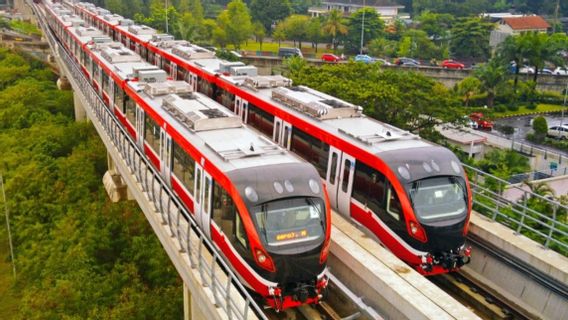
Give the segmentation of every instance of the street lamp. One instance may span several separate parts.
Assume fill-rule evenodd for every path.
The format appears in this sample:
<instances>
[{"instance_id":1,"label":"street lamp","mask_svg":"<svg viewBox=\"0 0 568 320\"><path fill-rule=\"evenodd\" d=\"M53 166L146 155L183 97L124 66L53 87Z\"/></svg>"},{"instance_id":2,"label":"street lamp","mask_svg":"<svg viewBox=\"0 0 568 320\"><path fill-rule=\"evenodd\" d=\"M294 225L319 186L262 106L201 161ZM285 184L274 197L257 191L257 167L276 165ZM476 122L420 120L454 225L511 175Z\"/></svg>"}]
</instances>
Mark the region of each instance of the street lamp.
<instances>
[{"instance_id":1,"label":"street lamp","mask_svg":"<svg viewBox=\"0 0 568 320\"><path fill-rule=\"evenodd\" d=\"M168 16L168 0L165 0L165 15L166 29L166 33L169 33Z\"/></svg>"},{"instance_id":2,"label":"street lamp","mask_svg":"<svg viewBox=\"0 0 568 320\"><path fill-rule=\"evenodd\" d=\"M364 31L365 15L366 0L364 0L363 3L363 9L362 24L361 33L360 50L360 54L363 54L364 35Z\"/></svg>"}]
</instances>

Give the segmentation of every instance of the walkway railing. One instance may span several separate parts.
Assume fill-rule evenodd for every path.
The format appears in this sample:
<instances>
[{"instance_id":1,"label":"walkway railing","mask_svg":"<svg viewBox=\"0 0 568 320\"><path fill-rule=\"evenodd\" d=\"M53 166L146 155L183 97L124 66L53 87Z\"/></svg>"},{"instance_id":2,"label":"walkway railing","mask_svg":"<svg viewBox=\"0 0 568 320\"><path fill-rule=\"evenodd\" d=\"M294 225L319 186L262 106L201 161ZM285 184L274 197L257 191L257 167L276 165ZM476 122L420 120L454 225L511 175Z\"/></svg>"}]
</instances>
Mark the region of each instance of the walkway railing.
<instances>
[{"instance_id":1,"label":"walkway railing","mask_svg":"<svg viewBox=\"0 0 568 320\"><path fill-rule=\"evenodd\" d=\"M524 189L519 186L512 186L509 182L470 166L463 164L469 177L474 199L474 209L484 215L511 228L516 231L540 243L546 248L550 248L564 255L568 255L568 206L563 205L558 202ZM516 192L519 200L515 202L504 197L505 190Z\"/></svg>"},{"instance_id":2,"label":"walkway railing","mask_svg":"<svg viewBox=\"0 0 568 320\"><path fill-rule=\"evenodd\" d=\"M507 179L511 184L520 183L526 181L530 182L531 181L536 181L546 179L553 177L568 175L568 166L562 167L564 168L550 169L542 170L529 172L517 174L511 176Z\"/></svg>"},{"instance_id":3,"label":"walkway railing","mask_svg":"<svg viewBox=\"0 0 568 320\"><path fill-rule=\"evenodd\" d=\"M193 269L197 268L204 286L209 287L213 294L216 306L222 308L230 319L247 319L254 318L267 319L261 309L225 262L217 250L200 229L196 223L149 161L145 158L143 153L120 124L89 83L74 60L64 49L55 38L35 5L29 3L38 17L41 27L52 49L64 63L71 83L77 94L82 96L96 117L90 120L97 121L104 129L108 139L112 142L138 182L150 201L152 201L162 220L162 225L169 230L171 237L176 239L181 251L187 253L185 262Z\"/></svg>"}]
</instances>

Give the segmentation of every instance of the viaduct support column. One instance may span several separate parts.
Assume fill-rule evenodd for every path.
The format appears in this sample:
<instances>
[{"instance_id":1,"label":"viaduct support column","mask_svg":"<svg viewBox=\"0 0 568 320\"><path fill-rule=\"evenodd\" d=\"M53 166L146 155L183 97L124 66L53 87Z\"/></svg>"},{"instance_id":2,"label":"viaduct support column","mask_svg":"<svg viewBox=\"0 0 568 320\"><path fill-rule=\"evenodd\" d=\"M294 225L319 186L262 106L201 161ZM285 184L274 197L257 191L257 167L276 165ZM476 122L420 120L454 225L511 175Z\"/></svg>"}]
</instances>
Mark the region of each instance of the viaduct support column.
<instances>
[{"instance_id":1,"label":"viaduct support column","mask_svg":"<svg viewBox=\"0 0 568 320\"><path fill-rule=\"evenodd\" d=\"M123 180L120 174L116 168L114 161L108 152L107 153L108 171L104 174L103 179L103 183L108 195L112 202L117 202L125 200L134 200L134 198L128 189L126 184Z\"/></svg>"},{"instance_id":2,"label":"viaduct support column","mask_svg":"<svg viewBox=\"0 0 568 320\"><path fill-rule=\"evenodd\" d=\"M184 320L199 320L208 318L202 312L199 306L194 306L195 300L194 302L191 292L184 282L183 288L184 306Z\"/></svg>"}]
</instances>

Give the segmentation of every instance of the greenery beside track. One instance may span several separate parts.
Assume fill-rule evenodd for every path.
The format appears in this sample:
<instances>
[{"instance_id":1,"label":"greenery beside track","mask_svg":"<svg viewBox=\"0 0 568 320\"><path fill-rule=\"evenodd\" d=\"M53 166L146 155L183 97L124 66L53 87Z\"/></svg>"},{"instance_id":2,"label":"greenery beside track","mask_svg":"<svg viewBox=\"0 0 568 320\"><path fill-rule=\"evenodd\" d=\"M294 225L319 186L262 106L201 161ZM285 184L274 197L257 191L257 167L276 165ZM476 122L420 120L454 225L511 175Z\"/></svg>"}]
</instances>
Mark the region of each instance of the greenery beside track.
<instances>
[{"instance_id":1,"label":"greenery beside track","mask_svg":"<svg viewBox=\"0 0 568 320\"><path fill-rule=\"evenodd\" d=\"M110 203L102 183L102 177L106 169L106 150L90 123L73 121L72 92L56 90L54 75L40 63L5 50L0 50L0 170L4 178L16 258L17 281L11 285L12 271L3 264L11 262L3 242L1 247L0 285L6 284L8 294L0 296L0 306L2 319L181 319L183 314L181 281L164 251L135 202ZM3 214L0 230L6 229ZM6 241L2 230L0 240Z\"/></svg>"}]
</instances>

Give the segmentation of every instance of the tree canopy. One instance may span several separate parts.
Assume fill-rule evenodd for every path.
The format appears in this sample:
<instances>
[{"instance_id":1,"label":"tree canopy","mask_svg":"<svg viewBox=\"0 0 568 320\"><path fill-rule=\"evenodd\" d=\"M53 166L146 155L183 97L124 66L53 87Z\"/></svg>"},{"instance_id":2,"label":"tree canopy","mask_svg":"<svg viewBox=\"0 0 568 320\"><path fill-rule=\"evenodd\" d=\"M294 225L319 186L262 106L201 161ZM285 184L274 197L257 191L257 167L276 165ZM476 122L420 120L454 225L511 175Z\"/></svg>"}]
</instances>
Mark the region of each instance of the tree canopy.
<instances>
[{"instance_id":1,"label":"tree canopy","mask_svg":"<svg viewBox=\"0 0 568 320\"><path fill-rule=\"evenodd\" d=\"M73 101L71 91L57 91L54 75L39 63L0 48L0 74L3 78L0 97L0 168L6 187L7 206L10 213L18 278L11 292L18 292L17 313L10 315L15 319L180 319L182 315L181 281L146 220L135 202L110 203L102 184L102 176L106 170L106 151L91 123L73 121ZM19 69L18 74L3 71Z\"/></svg>"}]
</instances>

